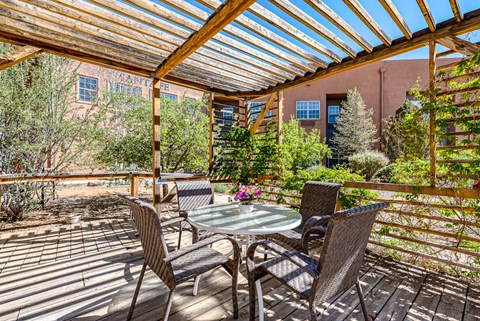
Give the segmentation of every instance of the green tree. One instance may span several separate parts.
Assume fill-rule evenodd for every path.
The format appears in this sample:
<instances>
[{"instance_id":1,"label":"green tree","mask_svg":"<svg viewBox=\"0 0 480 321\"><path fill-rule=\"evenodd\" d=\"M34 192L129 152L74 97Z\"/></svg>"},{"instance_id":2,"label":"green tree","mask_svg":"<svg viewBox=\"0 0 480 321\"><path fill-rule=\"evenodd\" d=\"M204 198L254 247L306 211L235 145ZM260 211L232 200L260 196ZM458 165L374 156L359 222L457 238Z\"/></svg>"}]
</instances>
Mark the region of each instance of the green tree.
<instances>
[{"instance_id":1,"label":"green tree","mask_svg":"<svg viewBox=\"0 0 480 321\"><path fill-rule=\"evenodd\" d=\"M321 138L320 133L316 128L308 132L303 128L299 126L299 121L291 117L290 121L284 124L282 130L282 143L280 147L281 155L281 162L283 167L287 170L292 170L295 174L298 169L304 168L318 163L325 157L331 157L331 152L329 148Z\"/></svg>"},{"instance_id":2,"label":"green tree","mask_svg":"<svg viewBox=\"0 0 480 321\"><path fill-rule=\"evenodd\" d=\"M96 120L93 116L93 109L86 109L84 105L74 105L73 88L77 78L76 67L71 60L57 57L46 54L41 54L12 67L0 72L0 151L0 172L4 174L33 173L42 173L64 171L74 165L81 163L84 155L83 151L91 144L94 139L90 129L96 126ZM34 205L33 198L39 185L35 183L24 183L3 187L2 209L6 212L8 219L13 221L21 219L26 212ZM12 45L0 44L0 55L13 49Z\"/></svg>"},{"instance_id":3,"label":"green tree","mask_svg":"<svg viewBox=\"0 0 480 321\"><path fill-rule=\"evenodd\" d=\"M341 158L347 158L351 155L357 153L371 150L378 140L376 137L376 127L373 121L373 109L367 109L359 91L355 88L348 91L346 102L342 102L340 114L337 118L337 122L334 135L332 139L333 149Z\"/></svg>"},{"instance_id":4,"label":"green tree","mask_svg":"<svg viewBox=\"0 0 480 321\"><path fill-rule=\"evenodd\" d=\"M403 104L396 110L394 115L391 116L386 120L381 140L381 148L392 161L400 157L407 159L426 159L429 154L429 125L427 120L425 119L423 110L408 100L405 100Z\"/></svg>"},{"instance_id":5,"label":"green tree","mask_svg":"<svg viewBox=\"0 0 480 321\"><path fill-rule=\"evenodd\" d=\"M116 169L133 169L150 170L152 165L152 102L132 92L126 92L112 90L104 93L99 104L102 108L102 112L99 118L103 119L103 126L97 130L100 139L95 158L101 166ZM162 98L160 123L161 133L161 164L164 171L170 171L174 172L182 169L194 172L206 172L208 163L209 118L203 111L205 104L204 100L192 100L185 98L178 102Z\"/></svg>"}]
</instances>

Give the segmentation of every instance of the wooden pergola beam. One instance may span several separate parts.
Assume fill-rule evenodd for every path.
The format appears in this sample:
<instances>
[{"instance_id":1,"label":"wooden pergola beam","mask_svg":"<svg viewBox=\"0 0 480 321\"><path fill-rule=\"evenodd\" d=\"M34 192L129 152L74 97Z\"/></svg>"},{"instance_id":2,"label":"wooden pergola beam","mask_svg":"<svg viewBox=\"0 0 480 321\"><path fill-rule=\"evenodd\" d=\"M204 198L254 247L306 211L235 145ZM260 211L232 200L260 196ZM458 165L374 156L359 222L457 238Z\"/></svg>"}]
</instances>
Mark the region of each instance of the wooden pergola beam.
<instances>
[{"instance_id":1,"label":"wooden pergola beam","mask_svg":"<svg viewBox=\"0 0 480 321\"><path fill-rule=\"evenodd\" d=\"M39 54L43 49L27 45L23 47L13 50L4 55L0 57L0 71L8 68L28 59L33 56Z\"/></svg>"},{"instance_id":2,"label":"wooden pergola beam","mask_svg":"<svg viewBox=\"0 0 480 321\"><path fill-rule=\"evenodd\" d=\"M396 7L391 0L379 0L379 1L390 16L400 29L407 39L411 39L412 35L412 32L408 26L400 13Z\"/></svg>"},{"instance_id":3,"label":"wooden pergola beam","mask_svg":"<svg viewBox=\"0 0 480 321\"><path fill-rule=\"evenodd\" d=\"M175 50L157 69L153 75L157 78L162 78L177 66L183 62L190 54L194 52L219 32L252 4L256 0L227 0L210 18L199 30L191 35L184 44Z\"/></svg>"},{"instance_id":4,"label":"wooden pergola beam","mask_svg":"<svg viewBox=\"0 0 480 321\"><path fill-rule=\"evenodd\" d=\"M344 20L334 11L329 7L321 0L304 0L308 4L323 16L331 23L333 24L341 30L347 35L351 38L365 50L368 52L372 52L373 46L355 30Z\"/></svg>"},{"instance_id":5,"label":"wooden pergola beam","mask_svg":"<svg viewBox=\"0 0 480 321\"><path fill-rule=\"evenodd\" d=\"M390 38L367 11L360 3L358 0L342 0L366 25L385 45L389 46L392 41Z\"/></svg>"},{"instance_id":6,"label":"wooden pergola beam","mask_svg":"<svg viewBox=\"0 0 480 321\"><path fill-rule=\"evenodd\" d=\"M451 7L454 14L455 19L457 22L461 22L463 19L463 14L459 5L458 0L449 0L450 4Z\"/></svg>"},{"instance_id":7,"label":"wooden pergola beam","mask_svg":"<svg viewBox=\"0 0 480 321\"><path fill-rule=\"evenodd\" d=\"M448 56L457 52L458 51L452 50L448 50L446 51L440 52L436 54L436 58L438 58ZM472 43L475 45L480 45L480 41L478 42Z\"/></svg>"},{"instance_id":8,"label":"wooden pergola beam","mask_svg":"<svg viewBox=\"0 0 480 321\"><path fill-rule=\"evenodd\" d=\"M340 64L333 64L328 68L291 81L286 82L269 89L256 92L238 92L228 93L228 95L243 97L266 95L278 91L296 87L306 83L333 75L362 66L422 47L427 43L442 38L453 35L458 35L475 30L479 29L480 21L480 9L465 13L463 21L458 24L453 18L438 24L437 28L434 33L427 29L421 30L413 34L411 39L402 38L394 40L391 47L384 45L377 46L371 54L364 52L359 53L356 59L346 59Z\"/></svg>"},{"instance_id":9,"label":"wooden pergola beam","mask_svg":"<svg viewBox=\"0 0 480 321\"><path fill-rule=\"evenodd\" d=\"M453 36L447 36L449 37L442 38L437 40L438 43L456 52L462 53L463 54L467 56L471 56L476 54L480 51L480 47L479 45L457 37Z\"/></svg>"},{"instance_id":10,"label":"wooden pergola beam","mask_svg":"<svg viewBox=\"0 0 480 321\"><path fill-rule=\"evenodd\" d=\"M431 12L428 4L426 0L416 0L419 7L427 23L429 29L433 32L435 31L436 27L435 21Z\"/></svg>"},{"instance_id":11,"label":"wooden pergola beam","mask_svg":"<svg viewBox=\"0 0 480 321\"><path fill-rule=\"evenodd\" d=\"M277 99L277 93L272 93L265 104L265 105L257 119L255 121L250 130L250 136L253 136L256 132L262 123L266 116Z\"/></svg>"}]
</instances>

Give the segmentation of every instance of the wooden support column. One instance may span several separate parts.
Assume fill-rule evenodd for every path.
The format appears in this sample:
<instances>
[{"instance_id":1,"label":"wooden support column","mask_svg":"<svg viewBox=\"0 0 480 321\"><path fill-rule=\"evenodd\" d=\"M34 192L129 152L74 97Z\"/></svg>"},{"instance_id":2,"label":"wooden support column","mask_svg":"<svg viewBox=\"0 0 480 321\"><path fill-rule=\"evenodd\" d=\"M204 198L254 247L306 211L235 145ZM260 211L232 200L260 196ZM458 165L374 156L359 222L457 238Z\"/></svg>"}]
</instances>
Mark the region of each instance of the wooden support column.
<instances>
[{"instance_id":1,"label":"wooden support column","mask_svg":"<svg viewBox=\"0 0 480 321\"><path fill-rule=\"evenodd\" d=\"M162 185L156 184L157 179L161 178L161 169L160 138L161 140L160 133L160 83L161 83L160 79L153 79L153 95L152 118L152 158L153 180L153 204L157 211L157 214L161 212Z\"/></svg>"},{"instance_id":2,"label":"wooden support column","mask_svg":"<svg viewBox=\"0 0 480 321\"><path fill-rule=\"evenodd\" d=\"M284 103L283 91L279 91L277 94L277 103L278 107L277 114L278 112L277 119L277 128L278 142L279 146L282 142L282 136L281 136L283 124L283 101Z\"/></svg>"},{"instance_id":3,"label":"wooden support column","mask_svg":"<svg viewBox=\"0 0 480 321\"><path fill-rule=\"evenodd\" d=\"M435 111L432 107L430 110L429 120L430 130L429 134L430 154L430 186L434 187L436 184L436 153L435 120L436 118ZM436 63L436 58L435 51L436 45L435 41L431 41L429 44L429 99L431 103L435 103L435 96L434 91L435 85Z\"/></svg>"},{"instance_id":4,"label":"wooden support column","mask_svg":"<svg viewBox=\"0 0 480 321\"><path fill-rule=\"evenodd\" d=\"M3 70L15 65L27 59L40 53L43 49L31 46L25 46L18 49L9 52L0 58L0 70Z\"/></svg>"},{"instance_id":5,"label":"wooden support column","mask_svg":"<svg viewBox=\"0 0 480 321\"><path fill-rule=\"evenodd\" d=\"M275 102L277 97L277 93L272 93L266 103L262 110L262 111L259 116L255 121L250 130L250 135L253 136L256 132L258 128L259 128L265 117L268 113L270 109L273 105Z\"/></svg>"},{"instance_id":6,"label":"wooden support column","mask_svg":"<svg viewBox=\"0 0 480 321\"><path fill-rule=\"evenodd\" d=\"M209 119L210 117L209 124L209 167L210 173L213 169L214 153L214 146L213 148L214 142L214 92L210 93L209 106Z\"/></svg>"},{"instance_id":7,"label":"wooden support column","mask_svg":"<svg viewBox=\"0 0 480 321\"><path fill-rule=\"evenodd\" d=\"M130 175L130 192L131 196L136 197L138 197L139 191L139 177L135 175Z\"/></svg>"}]
</instances>

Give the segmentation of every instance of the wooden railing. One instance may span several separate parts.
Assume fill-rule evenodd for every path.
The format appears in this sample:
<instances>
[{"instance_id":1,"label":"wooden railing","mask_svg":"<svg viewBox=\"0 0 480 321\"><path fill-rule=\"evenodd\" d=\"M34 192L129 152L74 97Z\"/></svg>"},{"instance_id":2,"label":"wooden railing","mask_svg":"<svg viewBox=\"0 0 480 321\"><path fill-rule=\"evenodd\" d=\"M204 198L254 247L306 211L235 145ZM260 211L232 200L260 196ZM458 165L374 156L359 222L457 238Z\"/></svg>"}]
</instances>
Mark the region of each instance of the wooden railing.
<instances>
[{"instance_id":1,"label":"wooden railing","mask_svg":"<svg viewBox=\"0 0 480 321\"><path fill-rule=\"evenodd\" d=\"M379 214L370 240L373 249L398 259L453 272L459 273L480 272L480 192L472 189L462 189L363 182L344 182L342 192L344 196L356 199L360 202L390 202L391 206ZM263 200L273 202L282 199L284 204L289 205L299 204L301 197L300 193L296 191L283 191L279 181L267 181ZM355 189L362 189L374 192L374 196L368 199L356 195L351 192Z\"/></svg>"}]
</instances>

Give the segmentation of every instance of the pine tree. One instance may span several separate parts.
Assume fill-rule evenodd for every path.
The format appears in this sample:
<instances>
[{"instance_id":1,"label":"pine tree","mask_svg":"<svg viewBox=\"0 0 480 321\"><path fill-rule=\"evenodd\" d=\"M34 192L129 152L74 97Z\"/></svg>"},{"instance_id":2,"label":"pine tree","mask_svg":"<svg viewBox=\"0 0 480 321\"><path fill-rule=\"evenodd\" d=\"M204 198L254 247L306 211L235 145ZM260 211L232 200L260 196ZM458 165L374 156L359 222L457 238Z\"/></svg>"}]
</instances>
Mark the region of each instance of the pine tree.
<instances>
[{"instance_id":1,"label":"pine tree","mask_svg":"<svg viewBox=\"0 0 480 321\"><path fill-rule=\"evenodd\" d=\"M367 109L359 91L356 88L348 91L347 96L347 101L341 104L342 107L335 126L335 132L332 139L333 145L333 149L342 159L346 159L351 155L360 152L368 151L372 149L374 145L378 140L376 137L376 127L373 121L373 109Z\"/></svg>"}]
</instances>

